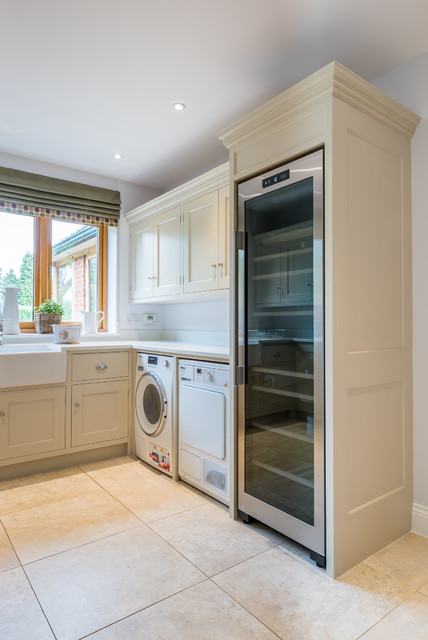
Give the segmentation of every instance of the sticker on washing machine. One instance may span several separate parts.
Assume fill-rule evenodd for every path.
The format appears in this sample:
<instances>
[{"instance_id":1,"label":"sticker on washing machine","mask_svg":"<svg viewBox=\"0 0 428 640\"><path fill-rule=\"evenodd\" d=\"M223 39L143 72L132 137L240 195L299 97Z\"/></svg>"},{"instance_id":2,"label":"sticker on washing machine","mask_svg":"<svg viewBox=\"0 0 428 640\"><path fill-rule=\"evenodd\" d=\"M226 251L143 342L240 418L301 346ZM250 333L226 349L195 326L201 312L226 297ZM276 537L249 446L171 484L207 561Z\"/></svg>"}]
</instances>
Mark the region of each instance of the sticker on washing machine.
<instances>
[{"instance_id":1,"label":"sticker on washing machine","mask_svg":"<svg viewBox=\"0 0 428 640\"><path fill-rule=\"evenodd\" d=\"M155 445L151 444L150 447L150 451L149 456L155 465L162 469L166 471L170 471L170 454L168 450L164 447L160 447L159 445Z\"/></svg>"}]
</instances>

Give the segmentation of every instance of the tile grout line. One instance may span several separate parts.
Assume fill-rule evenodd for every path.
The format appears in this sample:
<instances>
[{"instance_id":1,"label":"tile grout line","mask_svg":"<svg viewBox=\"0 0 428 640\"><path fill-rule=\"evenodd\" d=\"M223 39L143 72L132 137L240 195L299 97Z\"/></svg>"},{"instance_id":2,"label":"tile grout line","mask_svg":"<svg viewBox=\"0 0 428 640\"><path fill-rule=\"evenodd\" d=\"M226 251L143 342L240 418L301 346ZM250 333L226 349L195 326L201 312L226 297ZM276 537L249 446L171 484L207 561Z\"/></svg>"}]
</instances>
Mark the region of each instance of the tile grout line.
<instances>
[{"instance_id":1,"label":"tile grout line","mask_svg":"<svg viewBox=\"0 0 428 640\"><path fill-rule=\"evenodd\" d=\"M157 522L169 517L176 515L206 506L205 504L192 507L188 507L171 515L163 516L154 520L151 520L150 523L145 521L138 515L129 507L123 503L120 499L115 496L107 489L100 484L97 480L93 478L86 472L82 470L84 474L85 473L93 480L95 484L131 514L135 517L139 519L141 523L147 526L151 523Z\"/></svg>"},{"instance_id":2,"label":"tile grout line","mask_svg":"<svg viewBox=\"0 0 428 640\"><path fill-rule=\"evenodd\" d=\"M270 632L274 635L281 640L285 640L280 636L272 629L265 623L261 620L243 604L238 601L238 600L210 578L209 577L210 582L216 586L227 596L234 602L262 625ZM219 572L216 576L224 572ZM228 569L224 570L227 571ZM238 565L233 565L236 566Z\"/></svg>"},{"instance_id":3,"label":"tile grout line","mask_svg":"<svg viewBox=\"0 0 428 640\"><path fill-rule=\"evenodd\" d=\"M0 515L0 519L6 516L12 515L16 513L19 513L48 504L54 504L70 498L74 498L84 495L88 494L88 490L84 490L86 491L79 492L71 496L57 498L43 502L39 503L13 511L2 513ZM87 473L86 475L93 481L96 486L92 489L89 490L89 492L93 492L98 491L99 486ZM50 471L46 473L51 473Z\"/></svg>"},{"instance_id":4,"label":"tile grout line","mask_svg":"<svg viewBox=\"0 0 428 640\"><path fill-rule=\"evenodd\" d=\"M44 609L34 589L28 576L24 566L22 564L21 566L22 570L31 589L37 602L48 625L51 630L54 639L57 640L57 635L56 635Z\"/></svg>"},{"instance_id":5,"label":"tile grout line","mask_svg":"<svg viewBox=\"0 0 428 640\"><path fill-rule=\"evenodd\" d=\"M19 566L18 567L14 567L0 571L0 574L13 569L21 567L22 569L22 564L20 559L14 546L7 531L1 518L0 516L0 522L1 526L4 531L5 535L7 538L12 549L19 564Z\"/></svg>"},{"instance_id":6,"label":"tile grout line","mask_svg":"<svg viewBox=\"0 0 428 640\"><path fill-rule=\"evenodd\" d=\"M417 590L412 592L405 598L384 615L377 620L376 622L363 632L364 633L360 635L354 640L359 640L363 639L366 634L373 629L384 620L411 598L415 593L419 593Z\"/></svg>"},{"instance_id":7,"label":"tile grout line","mask_svg":"<svg viewBox=\"0 0 428 640\"><path fill-rule=\"evenodd\" d=\"M265 549L247 558L232 565L226 569L210 576L204 572L204 571L188 558L184 554L152 527L151 525L164 519L202 508L206 506L205 504L189 508L179 512L175 513L170 516L166 516L150 522L145 522L127 507L120 502L115 496L111 496L120 504L130 511L134 515L153 533L166 543L170 548L181 556L185 561L189 563L207 579L211 581L212 578L228 570L262 554L282 544L282 542L275 543L267 549ZM110 493L100 485L98 485L102 488L110 495ZM208 501L207 504L211 504ZM217 584L214 581L213 584Z\"/></svg>"},{"instance_id":8,"label":"tile grout line","mask_svg":"<svg viewBox=\"0 0 428 640\"><path fill-rule=\"evenodd\" d=\"M88 541L81 544L76 545L67 549L50 554L21 564L23 568L41 561L78 549L113 537L117 535L120 535L141 527L141 523L126 529L102 536L93 540Z\"/></svg>"},{"instance_id":9,"label":"tile grout line","mask_svg":"<svg viewBox=\"0 0 428 640\"><path fill-rule=\"evenodd\" d=\"M141 520L142 524L149 528L152 532L160 538L173 550L181 556L184 560L190 564L209 580L216 584L212 579L214 577L249 560L259 556L283 544L283 542L279 542L274 544L268 548L256 553L248 558L244 559L217 573L210 575L206 574L204 571L188 558L178 549L151 526L153 523L172 517L207 506L204 504L196 507L192 507L176 513L169 516L165 516L156 520L149 522L144 521L138 516L124 505L115 496L111 496L120 504L129 510L134 515ZM283 550L287 552L287 555L294 556L286 549ZM110 495L107 489L99 485L102 488ZM94 482L98 482L95 479ZM207 504L211 504L209 501ZM82 469L85 474L86 472Z\"/></svg>"},{"instance_id":10,"label":"tile grout line","mask_svg":"<svg viewBox=\"0 0 428 640\"><path fill-rule=\"evenodd\" d=\"M209 577L206 577L201 580L189 586L183 588L174 593L164 597L157 601L133 612L109 624L92 631L90 633L80 637L75 640L83 640L98 632L113 626L116 624L134 616L141 612L151 608L174 597L179 594L184 592L196 586L204 583L209 581Z\"/></svg>"}]
</instances>

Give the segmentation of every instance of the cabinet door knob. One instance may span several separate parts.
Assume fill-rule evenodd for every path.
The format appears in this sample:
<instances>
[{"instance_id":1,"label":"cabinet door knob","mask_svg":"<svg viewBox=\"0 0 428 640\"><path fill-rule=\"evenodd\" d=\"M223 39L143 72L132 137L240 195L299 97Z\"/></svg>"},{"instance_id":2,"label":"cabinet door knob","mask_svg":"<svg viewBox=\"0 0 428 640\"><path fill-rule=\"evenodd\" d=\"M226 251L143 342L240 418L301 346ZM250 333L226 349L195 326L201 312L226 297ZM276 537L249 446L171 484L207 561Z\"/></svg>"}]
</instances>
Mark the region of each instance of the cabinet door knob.
<instances>
[{"instance_id":1,"label":"cabinet door knob","mask_svg":"<svg viewBox=\"0 0 428 640\"><path fill-rule=\"evenodd\" d=\"M0 413L0 417L4 417L5 416L5 412L1 411Z\"/></svg>"},{"instance_id":2,"label":"cabinet door knob","mask_svg":"<svg viewBox=\"0 0 428 640\"><path fill-rule=\"evenodd\" d=\"M106 364L104 363L99 363L95 366L96 370L106 370L108 368Z\"/></svg>"},{"instance_id":3,"label":"cabinet door knob","mask_svg":"<svg viewBox=\"0 0 428 640\"><path fill-rule=\"evenodd\" d=\"M79 402L75 402L75 407L80 407L80 403Z\"/></svg>"},{"instance_id":4,"label":"cabinet door knob","mask_svg":"<svg viewBox=\"0 0 428 640\"><path fill-rule=\"evenodd\" d=\"M224 265L222 262L218 264L219 267L223 267Z\"/></svg>"},{"instance_id":5,"label":"cabinet door knob","mask_svg":"<svg viewBox=\"0 0 428 640\"><path fill-rule=\"evenodd\" d=\"M212 268L216 268L217 266L217 264L212 264Z\"/></svg>"}]
</instances>

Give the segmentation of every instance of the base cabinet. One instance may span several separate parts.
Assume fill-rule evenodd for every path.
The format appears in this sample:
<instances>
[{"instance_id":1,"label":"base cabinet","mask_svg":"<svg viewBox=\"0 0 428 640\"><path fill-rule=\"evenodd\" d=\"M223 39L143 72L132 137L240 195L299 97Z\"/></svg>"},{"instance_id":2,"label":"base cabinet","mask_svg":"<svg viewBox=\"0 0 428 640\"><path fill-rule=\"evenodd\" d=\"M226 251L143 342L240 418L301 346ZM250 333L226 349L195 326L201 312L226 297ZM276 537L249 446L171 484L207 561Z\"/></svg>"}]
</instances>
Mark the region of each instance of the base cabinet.
<instances>
[{"instance_id":1,"label":"base cabinet","mask_svg":"<svg viewBox=\"0 0 428 640\"><path fill-rule=\"evenodd\" d=\"M4 460L65 449L65 386L34 389L22 389L0 392L0 460Z\"/></svg>"},{"instance_id":2,"label":"base cabinet","mask_svg":"<svg viewBox=\"0 0 428 640\"><path fill-rule=\"evenodd\" d=\"M107 352L98 351L91 353L76 353L71 355L71 378L76 384L71 385L71 446L76 447L113 441L128 437L128 419L129 385L128 378L129 356L128 351Z\"/></svg>"}]
</instances>

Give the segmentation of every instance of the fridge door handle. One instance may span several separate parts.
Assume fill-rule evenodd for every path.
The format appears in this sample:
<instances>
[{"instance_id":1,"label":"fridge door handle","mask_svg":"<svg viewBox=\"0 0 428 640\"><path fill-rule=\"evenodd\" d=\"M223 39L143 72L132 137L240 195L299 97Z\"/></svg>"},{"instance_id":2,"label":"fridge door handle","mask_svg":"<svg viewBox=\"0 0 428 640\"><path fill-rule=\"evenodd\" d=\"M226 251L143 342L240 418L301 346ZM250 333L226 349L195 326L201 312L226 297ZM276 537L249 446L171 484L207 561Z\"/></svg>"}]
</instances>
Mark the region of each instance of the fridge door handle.
<instances>
[{"instance_id":1,"label":"fridge door handle","mask_svg":"<svg viewBox=\"0 0 428 640\"><path fill-rule=\"evenodd\" d=\"M234 383L236 386L246 384L246 363L247 359L246 346L246 334L245 301L244 276L245 267L247 235L243 230L235 230L234 237L234 245L236 284L237 295L235 297L235 362Z\"/></svg>"},{"instance_id":2,"label":"fridge door handle","mask_svg":"<svg viewBox=\"0 0 428 640\"><path fill-rule=\"evenodd\" d=\"M237 386L240 385L244 385L245 383L245 367L241 365L242 366L238 365L236 368L235 375L235 383Z\"/></svg>"}]
</instances>

